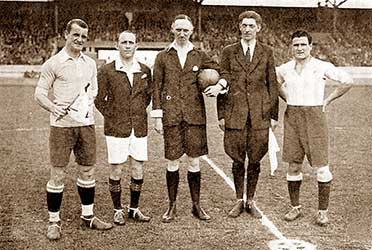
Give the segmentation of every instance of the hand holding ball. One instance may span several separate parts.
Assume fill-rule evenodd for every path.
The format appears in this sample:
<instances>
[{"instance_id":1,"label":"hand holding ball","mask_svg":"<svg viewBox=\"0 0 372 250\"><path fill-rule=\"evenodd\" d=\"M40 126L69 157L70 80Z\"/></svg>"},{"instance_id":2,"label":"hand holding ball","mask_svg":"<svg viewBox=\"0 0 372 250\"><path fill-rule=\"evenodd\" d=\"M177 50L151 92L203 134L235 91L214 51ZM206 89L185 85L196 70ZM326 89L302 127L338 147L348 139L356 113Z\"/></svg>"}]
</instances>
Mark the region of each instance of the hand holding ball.
<instances>
[{"instance_id":1,"label":"hand holding ball","mask_svg":"<svg viewBox=\"0 0 372 250\"><path fill-rule=\"evenodd\" d=\"M209 86L211 85L215 85L218 81L220 77L219 73L215 70L213 69L204 69L199 73L198 78L199 85L203 91Z\"/></svg>"}]
</instances>

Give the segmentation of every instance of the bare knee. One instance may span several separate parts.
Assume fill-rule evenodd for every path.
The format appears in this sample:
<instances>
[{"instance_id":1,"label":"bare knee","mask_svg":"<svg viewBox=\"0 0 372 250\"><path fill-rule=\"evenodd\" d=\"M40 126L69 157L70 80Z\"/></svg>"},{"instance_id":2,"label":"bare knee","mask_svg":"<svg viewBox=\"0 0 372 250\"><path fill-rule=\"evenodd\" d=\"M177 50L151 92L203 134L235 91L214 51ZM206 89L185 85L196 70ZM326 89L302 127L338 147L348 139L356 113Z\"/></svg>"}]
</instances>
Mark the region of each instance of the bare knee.
<instances>
[{"instance_id":1,"label":"bare knee","mask_svg":"<svg viewBox=\"0 0 372 250\"><path fill-rule=\"evenodd\" d=\"M297 176L301 175L302 171L302 164L296 163L289 163L288 168L287 174L290 176Z\"/></svg>"},{"instance_id":2,"label":"bare knee","mask_svg":"<svg viewBox=\"0 0 372 250\"><path fill-rule=\"evenodd\" d=\"M119 180L121 178L122 172L122 165L120 164L111 164L110 167L110 179L115 180Z\"/></svg>"},{"instance_id":3,"label":"bare knee","mask_svg":"<svg viewBox=\"0 0 372 250\"><path fill-rule=\"evenodd\" d=\"M80 179L85 181L89 180L93 180L94 178L94 170L95 170L94 166L85 166L79 165L79 177Z\"/></svg>"},{"instance_id":4,"label":"bare knee","mask_svg":"<svg viewBox=\"0 0 372 250\"><path fill-rule=\"evenodd\" d=\"M143 161L138 161L132 158L131 159L131 177L138 180L139 179L143 179L144 172L143 169Z\"/></svg>"},{"instance_id":5,"label":"bare knee","mask_svg":"<svg viewBox=\"0 0 372 250\"><path fill-rule=\"evenodd\" d=\"M64 184L65 172L65 167L58 167L52 166L50 170L50 178L49 183L54 186L61 186Z\"/></svg>"}]
</instances>

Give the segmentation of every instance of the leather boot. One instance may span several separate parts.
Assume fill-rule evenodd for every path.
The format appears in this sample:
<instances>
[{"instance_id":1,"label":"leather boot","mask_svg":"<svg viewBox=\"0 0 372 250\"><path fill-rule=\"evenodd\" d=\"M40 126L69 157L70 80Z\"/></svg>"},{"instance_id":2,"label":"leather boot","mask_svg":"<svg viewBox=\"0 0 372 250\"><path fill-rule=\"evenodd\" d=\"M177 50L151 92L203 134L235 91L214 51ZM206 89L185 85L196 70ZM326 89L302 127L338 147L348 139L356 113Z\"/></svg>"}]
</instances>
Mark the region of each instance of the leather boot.
<instances>
[{"instance_id":1,"label":"leather boot","mask_svg":"<svg viewBox=\"0 0 372 250\"><path fill-rule=\"evenodd\" d=\"M256 188L258 181L260 170L260 163L249 163L247 171L247 195L246 212L252 215L253 217L258 218L262 218L261 214L258 210L256 206L254 201L254 197L256 190Z\"/></svg>"},{"instance_id":2,"label":"leather boot","mask_svg":"<svg viewBox=\"0 0 372 250\"><path fill-rule=\"evenodd\" d=\"M179 182L179 172L178 170L173 172L167 170L166 175L166 179L168 191L169 203L169 207L162 217L162 222L167 223L168 223L175 219L176 215L176 200Z\"/></svg>"},{"instance_id":3,"label":"leather boot","mask_svg":"<svg viewBox=\"0 0 372 250\"><path fill-rule=\"evenodd\" d=\"M227 216L234 218L238 217L244 210L244 203L243 199L244 189L244 178L245 172L244 163L237 162L233 162L232 166L232 170L234 183L236 194L237 201L229 212Z\"/></svg>"},{"instance_id":4,"label":"leather boot","mask_svg":"<svg viewBox=\"0 0 372 250\"><path fill-rule=\"evenodd\" d=\"M188 172L187 176L190 190L191 197L193 205L192 210L192 214L196 217L201 220L208 220L212 218L200 207L200 184L201 180L200 175L201 177L200 172Z\"/></svg>"},{"instance_id":5,"label":"leather boot","mask_svg":"<svg viewBox=\"0 0 372 250\"><path fill-rule=\"evenodd\" d=\"M237 162L233 162L232 167L232 169L234 184L236 192L236 197L238 200L243 199L244 189L244 178L245 172L244 163Z\"/></svg>"}]
</instances>

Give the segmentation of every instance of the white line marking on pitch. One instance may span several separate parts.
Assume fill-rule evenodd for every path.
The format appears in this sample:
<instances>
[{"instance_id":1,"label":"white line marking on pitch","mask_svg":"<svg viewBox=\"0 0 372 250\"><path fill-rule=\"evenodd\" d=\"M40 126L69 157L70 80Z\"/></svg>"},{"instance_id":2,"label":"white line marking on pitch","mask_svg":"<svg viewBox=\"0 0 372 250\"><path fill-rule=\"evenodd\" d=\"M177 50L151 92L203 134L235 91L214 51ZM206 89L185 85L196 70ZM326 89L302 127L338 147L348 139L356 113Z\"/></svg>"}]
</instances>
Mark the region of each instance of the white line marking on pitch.
<instances>
[{"instance_id":1,"label":"white line marking on pitch","mask_svg":"<svg viewBox=\"0 0 372 250\"><path fill-rule=\"evenodd\" d=\"M301 241L295 240L291 240L285 237L279 230L262 212L258 207L258 209L262 215L261 223L269 229L269 230L278 240L271 241L269 242L273 245L277 245L278 242L280 246L275 246L274 250L275 249L300 249L295 246L297 245L301 245L306 247L301 249L316 249L316 246L306 242L299 240ZM215 172L221 176L225 181L231 189L235 190L234 184L232 180L211 160L206 156L202 156L201 158L209 164ZM285 248L280 247L285 244L290 248L283 247Z\"/></svg>"}]
</instances>

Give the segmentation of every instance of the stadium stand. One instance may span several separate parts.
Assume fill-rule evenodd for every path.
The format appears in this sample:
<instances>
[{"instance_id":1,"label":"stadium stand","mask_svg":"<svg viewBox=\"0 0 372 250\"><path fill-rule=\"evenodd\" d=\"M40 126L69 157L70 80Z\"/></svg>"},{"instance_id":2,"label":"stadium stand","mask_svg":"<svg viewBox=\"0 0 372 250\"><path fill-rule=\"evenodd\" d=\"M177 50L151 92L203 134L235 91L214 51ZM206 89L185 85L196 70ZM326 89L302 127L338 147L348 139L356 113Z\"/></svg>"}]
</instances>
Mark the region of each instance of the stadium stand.
<instances>
[{"instance_id":1,"label":"stadium stand","mask_svg":"<svg viewBox=\"0 0 372 250\"><path fill-rule=\"evenodd\" d=\"M172 39L168 33L172 18L177 14L184 13L190 15L193 19L196 26L198 18L198 7L194 1L171 1L165 0L141 1L133 0L129 1L113 0L108 3L102 0L79 1L62 0L54 2L0 2L0 65L7 65L24 64L37 65L42 63L51 55L55 53L63 42L63 30L67 21L72 18L78 17L87 21L90 26L90 42L100 44L114 41L122 30L130 29L136 32L140 42L166 42ZM333 9L327 8L300 8L240 7L202 6L201 17L201 32L199 36L197 27L192 39L202 41L203 46L211 55L217 59L222 48L226 45L238 40L239 35L236 19L241 11L248 8L258 11L263 17L265 23L260 36L261 40L274 48L276 63L280 64L288 59L290 55L288 49L289 34L297 29L302 28L314 33L314 50L316 56L330 61L339 66L372 66L372 28L369 24L372 18L372 10L338 9L337 33L333 27Z\"/></svg>"}]
</instances>

